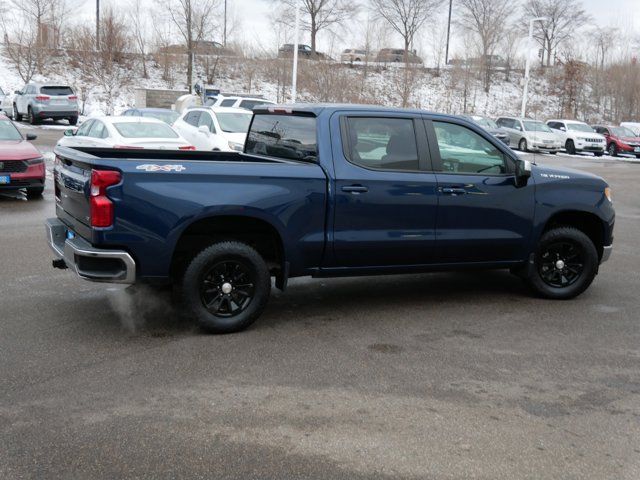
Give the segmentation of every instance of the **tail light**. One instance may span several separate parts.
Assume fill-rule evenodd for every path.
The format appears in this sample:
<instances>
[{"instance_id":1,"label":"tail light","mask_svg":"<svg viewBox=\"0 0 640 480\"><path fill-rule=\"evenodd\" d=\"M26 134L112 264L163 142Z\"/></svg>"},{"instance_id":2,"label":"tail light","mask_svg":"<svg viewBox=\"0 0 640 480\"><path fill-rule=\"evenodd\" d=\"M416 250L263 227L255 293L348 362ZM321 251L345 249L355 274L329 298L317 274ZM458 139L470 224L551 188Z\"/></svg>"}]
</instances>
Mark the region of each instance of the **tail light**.
<instances>
[{"instance_id":1,"label":"tail light","mask_svg":"<svg viewBox=\"0 0 640 480\"><path fill-rule=\"evenodd\" d=\"M50 96L43 95L39 95L34 98L38 101L48 101L50 100Z\"/></svg>"},{"instance_id":2,"label":"tail light","mask_svg":"<svg viewBox=\"0 0 640 480\"><path fill-rule=\"evenodd\" d=\"M190 146L179 146L179 150L185 150L192 151L196 150L196 147L194 146L188 145Z\"/></svg>"},{"instance_id":3,"label":"tail light","mask_svg":"<svg viewBox=\"0 0 640 480\"><path fill-rule=\"evenodd\" d=\"M97 170L93 169L91 173L90 202L90 218L92 227L110 227L113 223L113 203L106 195L106 189L110 186L118 184L121 180L121 175L119 171L105 170Z\"/></svg>"},{"instance_id":4,"label":"tail light","mask_svg":"<svg viewBox=\"0 0 640 480\"><path fill-rule=\"evenodd\" d=\"M71 100L77 100L77 96L73 95L72 96L68 96L68 99Z\"/></svg>"}]
</instances>

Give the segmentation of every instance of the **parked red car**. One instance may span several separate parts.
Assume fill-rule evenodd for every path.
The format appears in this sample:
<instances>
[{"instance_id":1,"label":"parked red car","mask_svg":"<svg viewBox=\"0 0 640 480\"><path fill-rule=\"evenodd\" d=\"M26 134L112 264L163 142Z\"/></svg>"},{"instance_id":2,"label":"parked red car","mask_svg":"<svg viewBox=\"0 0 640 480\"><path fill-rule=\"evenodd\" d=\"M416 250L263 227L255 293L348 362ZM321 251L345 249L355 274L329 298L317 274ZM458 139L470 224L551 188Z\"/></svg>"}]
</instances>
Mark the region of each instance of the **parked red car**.
<instances>
[{"instance_id":1,"label":"parked red car","mask_svg":"<svg viewBox=\"0 0 640 480\"><path fill-rule=\"evenodd\" d=\"M597 133L599 133L605 136L607 144L607 148L609 155L616 157L619 153L634 154L638 158L640 158L640 137L634 134L635 133L626 127L606 125L608 126L593 126Z\"/></svg>"},{"instance_id":2,"label":"parked red car","mask_svg":"<svg viewBox=\"0 0 640 480\"><path fill-rule=\"evenodd\" d=\"M0 191L21 189L26 188L27 198L33 198L41 196L44 190L45 182L45 165L43 155L27 140L33 140L37 137L32 134L28 134L25 139L13 123L5 116L0 114Z\"/></svg>"}]
</instances>

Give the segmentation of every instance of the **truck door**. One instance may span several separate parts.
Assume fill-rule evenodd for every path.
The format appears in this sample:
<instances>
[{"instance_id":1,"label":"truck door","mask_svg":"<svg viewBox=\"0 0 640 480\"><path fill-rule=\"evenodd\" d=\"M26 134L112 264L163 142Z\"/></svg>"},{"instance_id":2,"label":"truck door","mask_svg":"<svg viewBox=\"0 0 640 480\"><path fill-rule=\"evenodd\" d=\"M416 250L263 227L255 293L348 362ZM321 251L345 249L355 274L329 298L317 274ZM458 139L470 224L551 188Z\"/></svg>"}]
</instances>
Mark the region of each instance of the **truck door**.
<instances>
[{"instance_id":1,"label":"truck door","mask_svg":"<svg viewBox=\"0 0 640 480\"><path fill-rule=\"evenodd\" d=\"M430 145L436 146L431 151L438 184L437 257L438 262L446 263L469 262L492 262L524 260L528 252L534 211L534 186L531 178L527 186L517 187L514 173L515 162L497 146L499 142L464 125L446 121L425 120Z\"/></svg>"},{"instance_id":2,"label":"truck door","mask_svg":"<svg viewBox=\"0 0 640 480\"><path fill-rule=\"evenodd\" d=\"M342 140L333 144L335 176L333 246L336 266L343 267L409 265L430 263L433 258L437 201L435 175L430 170L429 152L423 123L418 115L404 114L365 115L360 112L334 114L331 122L332 138Z\"/></svg>"}]
</instances>

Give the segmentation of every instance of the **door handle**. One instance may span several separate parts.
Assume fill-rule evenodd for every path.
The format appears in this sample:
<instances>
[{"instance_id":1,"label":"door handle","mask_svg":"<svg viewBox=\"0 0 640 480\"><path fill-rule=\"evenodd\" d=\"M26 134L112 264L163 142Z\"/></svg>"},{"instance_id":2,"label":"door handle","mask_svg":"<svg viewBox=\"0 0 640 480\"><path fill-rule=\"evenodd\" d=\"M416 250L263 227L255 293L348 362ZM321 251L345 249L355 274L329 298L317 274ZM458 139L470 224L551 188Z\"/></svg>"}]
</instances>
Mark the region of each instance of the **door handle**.
<instances>
[{"instance_id":1,"label":"door handle","mask_svg":"<svg viewBox=\"0 0 640 480\"><path fill-rule=\"evenodd\" d=\"M445 187L441 188L441 193L448 195L460 195L468 193L466 192L468 191L464 188L458 187Z\"/></svg>"},{"instance_id":2,"label":"door handle","mask_svg":"<svg viewBox=\"0 0 640 480\"><path fill-rule=\"evenodd\" d=\"M364 193L368 192L368 187L360 185L351 185L347 186L344 186L340 189L344 192L347 192L355 194Z\"/></svg>"}]
</instances>

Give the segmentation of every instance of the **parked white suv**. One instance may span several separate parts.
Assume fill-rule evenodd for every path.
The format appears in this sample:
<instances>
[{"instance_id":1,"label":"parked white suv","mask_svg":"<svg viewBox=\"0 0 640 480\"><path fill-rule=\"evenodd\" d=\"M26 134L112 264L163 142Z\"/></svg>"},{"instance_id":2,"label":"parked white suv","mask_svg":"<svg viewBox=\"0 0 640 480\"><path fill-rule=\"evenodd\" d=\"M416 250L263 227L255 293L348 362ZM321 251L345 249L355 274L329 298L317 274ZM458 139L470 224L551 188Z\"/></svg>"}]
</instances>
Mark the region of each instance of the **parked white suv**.
<instances>
[{"instance_id":1,"label":"parked white suv","mask_svg":"<svg viewBox=\"0 0 640 480\"><path fill-rule=\"evenodd\" d=\"M638 122L621 122L620 125L621 127L625 127L634 132L634 134L638 137L640 137L640 123Z\"/></svg>"},{"instance_id":2,"label":"parked white suv","mask_svg":"<svg viewBox=\"0 0 640 480\"><path fill-rule=\"evenodd\" d=\"M510 137L510 144L522 151L549 152L547 153L555 154L561 149L561 144L554 132L546 125L540 121L527 118L515 117L500 117L496 119L497 125L507 131Z\"/></svg>"},{"instance_id":3,"label":"parked white suv","mask_svg":"<svg viewBox=\"0 0 640 480\"><path fill-rule=\"evenodd\" d=\"M596 133L594 129L585 123L574 120L556 119L546 121L546 124L556 135L559 138L568 154L575 154L579 152L593 152L595 156L602 156L606 148L606 140L603 135Z\"/></svg>"},{"instance_id":4,"label":"parked white suv","mask_svg":"<svg viewBox=\"0 0 640 480\"><path fill-rule=\"evenodd\" d=\"M216 106L247 109L251 111L255 106L267 104L274 104L276 103L263 98L255 97L224 96L220 95L209 105Z\"/></svg>"},{"instance_id":5,"label":"parked white suv","mask_svg":"<svg viewBox=\"0 0 640 480\"><path fill-rule=\"evenodd\" d=\"M186 111L174 122L173 126L182 136L199 150L214 151L243 151L245 141L252 116L250 111L238 108L214 107L196 107Z\"/></svg>"}]
</instances>

